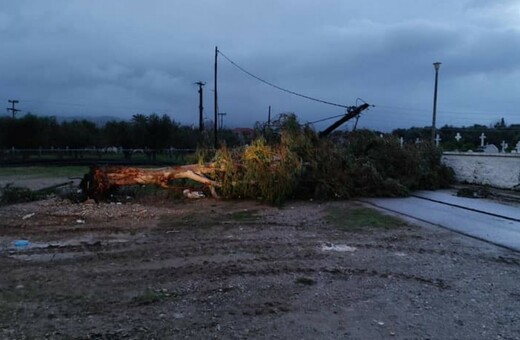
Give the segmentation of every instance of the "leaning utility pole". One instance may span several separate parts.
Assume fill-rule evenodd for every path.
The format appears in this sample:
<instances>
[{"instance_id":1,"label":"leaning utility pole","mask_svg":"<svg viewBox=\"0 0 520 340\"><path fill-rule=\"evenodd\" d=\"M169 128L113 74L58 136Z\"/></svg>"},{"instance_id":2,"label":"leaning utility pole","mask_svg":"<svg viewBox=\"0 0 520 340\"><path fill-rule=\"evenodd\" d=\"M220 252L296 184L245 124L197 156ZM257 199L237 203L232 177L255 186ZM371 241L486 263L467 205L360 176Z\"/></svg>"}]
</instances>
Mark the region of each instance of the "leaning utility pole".
<instances>
[{"instance_id":1,"label":"leaning utility pole","mask_svg":"<svg viewBox=\"0 0 520 340\"><path fill-rule=\"evenodd\" d=\"M204 120L203 113L203 87L205 84L205 82L200 81L195 83L196 84L199 86L199 91L198 89L199 97L199 131L203 131L204 129L204 123L203 118Z\"/></svg>"},{"instance_id":2,"label":"leaning utility pole","mask_svg":"<svg viewBox=\"0 0 520 340\"><path fill-rule=\"evenodd\" d=\"M327 128L319 133L319 137L324 137L328 135L344 123L351 119L356 117L360 115L362 111L370 107L369 103L365 103L361 105L356 107L349 107L347 108L347 112L344 116Z\"/></svg>"},{"instance_id":3,"label":"leaning utility pole","mask_svg":"<svg viewBox=\"0 0 520 340\"><path fill-rule=\"evenodd\" d=\"M217 81L217 68L218 52L218 48L219 47L215 46L215 53L214 74L214 148L217 149L218 145L218 131L217 133L218 125L218 102Z\"/></svg>"},{"instance_id":4,"label":"leaning utility pole","mask_svg":"<svg viewBox=\"0 0 520 340\"><path fill-rule=\"evenodd\" d=\"M12 113L12 118L14 119L17 112L22 111L20 110L15 108L15 104L19 103L19 101L17 100L8 100L8 102L12 104L12 108L7 108L8 113L10 110Z\"/></svg>"}]
</instances>

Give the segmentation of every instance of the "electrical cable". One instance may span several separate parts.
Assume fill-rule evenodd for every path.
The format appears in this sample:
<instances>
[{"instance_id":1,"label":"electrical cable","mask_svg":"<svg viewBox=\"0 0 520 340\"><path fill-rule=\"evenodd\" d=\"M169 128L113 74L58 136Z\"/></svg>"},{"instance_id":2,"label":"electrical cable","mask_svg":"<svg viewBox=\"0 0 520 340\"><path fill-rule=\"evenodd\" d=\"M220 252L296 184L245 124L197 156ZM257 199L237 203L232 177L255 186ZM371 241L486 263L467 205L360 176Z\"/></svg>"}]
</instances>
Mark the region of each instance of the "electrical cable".
<instances>
[{"instance_id":1,"label":"electrical cable","mask_svg":"<svg viewBox=\"0 0 520 340\"><path fill-rule=\"evenodd\" d=\"M342 117L346 114L340 114L342 115L337 115L326 118L325 118L318 120L310 122L307 123L309 124L313 124L329 120L336 118Z\"/></svg>"},{"instance_id":2,"label":"electrical cable","mask_svg":"<svg viewBox=\"0 0 520 340\"><path fill-rule=\"evenodd\" d=\"M305 95L286 89L274 84L259 77L253 74L237 64L229 58L218 49L218 53L224 57L227 61L240 70L245 73L257 80L265 84L287 93L301 97L310 100L314 101L333 106L345 108L349 108L348 105L339 104L323 100Z\"/></svg>"},{"instance_id":3,"label":"electrical cable","mask_svg":"<svg viewBox=\"0 0 520 340\"><path fill-rule=\"evenodd\" d=\"M386 110L396 110L405 111L422 112L426 112L431 113L431 109L422 108L404 107L393 106L376 104L375 107ZM444 113L461 115L473 115L478 113L483 114L490 114L490 112L480 111L459 111L441 110L437 110L437 113ZM511 112L504 112L504 114L514 114Z\"/></svg>"}]
</instances>

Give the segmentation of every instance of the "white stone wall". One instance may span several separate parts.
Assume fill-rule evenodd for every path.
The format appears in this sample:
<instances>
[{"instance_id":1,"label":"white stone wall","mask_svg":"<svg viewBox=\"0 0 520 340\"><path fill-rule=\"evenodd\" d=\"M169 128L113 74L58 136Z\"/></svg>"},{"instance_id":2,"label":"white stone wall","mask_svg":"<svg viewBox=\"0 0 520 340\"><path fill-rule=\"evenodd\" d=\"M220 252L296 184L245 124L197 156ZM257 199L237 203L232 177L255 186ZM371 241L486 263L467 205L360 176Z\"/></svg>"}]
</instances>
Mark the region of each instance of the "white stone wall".
<instances>
[{"instance_id":1,"label":"white stone wall","mask_svg":"<svg viewBox=\"0 0 520 340\"><path fill-rule=\"evenodd\" d=\"M442 159L443 163L454 170L457 181L484 185L488 185L492 187L508 189L520 189L520 154L514 153L509 154L503 153L484 153L462 152L444 152Z\"/></svg>"}]
</instances>

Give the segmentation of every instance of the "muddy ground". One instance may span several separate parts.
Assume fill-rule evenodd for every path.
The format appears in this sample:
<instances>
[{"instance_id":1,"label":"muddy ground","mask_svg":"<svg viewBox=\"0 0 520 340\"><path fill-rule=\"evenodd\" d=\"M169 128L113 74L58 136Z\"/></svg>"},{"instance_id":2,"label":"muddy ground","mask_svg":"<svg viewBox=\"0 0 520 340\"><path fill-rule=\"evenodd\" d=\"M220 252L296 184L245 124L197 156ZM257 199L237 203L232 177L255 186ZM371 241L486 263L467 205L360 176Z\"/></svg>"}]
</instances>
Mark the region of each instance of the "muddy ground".
<instances>
[{"instance_id":1,"label":"muddy ground","mask_svg":"<svg viewBox=\"0 0 520 340\"><path fill-rule=\"evenodd\" d=\"M515 253L435 227L404 224L394 221L381 227L346 228L341 221L364 207L354 201L332 202L289 202L282 209L253 202L221 201L206 199L196 201L151 199L121 203L79 204L54 198L44 201L0 207L0 339L11 339L281 339L520 339L520 257ZM22 239L30 240L29 247L16 248L12 242Z\"/></svg>"}]
</instances>

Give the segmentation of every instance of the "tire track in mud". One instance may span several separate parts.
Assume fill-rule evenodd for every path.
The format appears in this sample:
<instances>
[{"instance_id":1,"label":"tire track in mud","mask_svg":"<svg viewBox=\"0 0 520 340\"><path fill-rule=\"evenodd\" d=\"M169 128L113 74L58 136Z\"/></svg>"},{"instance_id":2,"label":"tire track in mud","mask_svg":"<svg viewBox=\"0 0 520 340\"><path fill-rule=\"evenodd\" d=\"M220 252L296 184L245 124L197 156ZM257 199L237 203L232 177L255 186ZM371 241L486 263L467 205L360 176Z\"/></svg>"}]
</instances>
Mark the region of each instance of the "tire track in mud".
<instances>
[{"instance_id":1,"label":"tire track in mud","mask_svg":"<svg viewBox=\"0 0 520 340\"><path fill-rule=\"evenodd\" d=\"M96 272L87 272L80 270L76 274L86 280L96 282L110 278L116 282L134 285L146 280L162 284L178 280L188 280L206 277L229 278L240 276L248 277L294 275L309 275L328 274L336 278L348 279L352 276L375 277L386 279L396 279L418 283L442 289L448 289L450 285L442 280L393 271L382 271L371 268L361 268L354 266L345 267L345 259L341 258L341 265L330 267L323 267L324 260L331 260L331 255L319 250L319 242L310 240L303 242L280 243L278 237L258 245L257 239L241 240L214 238L209 238L196 245L192 245L189 240L181 240L187 244L164 249L156 242L140 245L141 249L136 249L136 245L121 244L62 247L47 249L43 252L64 251L73 251L82 252L88 249L92 252L88 258L75 258L55 261L47 264L55 270L64 266L76 266L80 263L87 262L89 267L96 267ZM410 251L410 248L349 242L349 245L362 249L380 249L386 251ZM421 249L416 252L431 254L444 255L445 252ZM41 264L28 262L19 264L25 267L42 265ZM118 260L118 266L107 266L102 263L112 263ZM135 264L135 259L142 259L142 264ZM215 260L214 256L221 256L222 260ZM287 249L300 249L298 253ZM163 245L168 244L168 240L162 240ZM112 251L122 249L121 254ZM237 256L242 258L237 260L231 258ZM37 255L38 251L32 253Z\"/></svg>"},{"instance_id":2,"label":"tire track in mud","mask_svg":"<svg viewBox=\"0 0 520 340\"><path fill-rule=\"evenodd\" d=\"M93 283L119 277L125 278L119 281L110 280L112 284L120 287L135 286L143 281L154 282L155 287L169 285L179 287L175 292L168 291L169 298L164 298L150 303L157 304L168 303L174 300L185 299L192 297L209 296L216 295L211 293L225 294L235 291L235 294L241 294L240 289L236 287L228 287L197 289L182 289L183 283L201 279L205 277L210 277L217 281L224 278L228 281L238 277L246 279L260 277L264 278L275 277L320 276L324 279L331 278L337 280L347 281L355 277L369 277L387 280L398 280L430 287L442 291L451 289L450 285L444 280L397 272L380 271L373 269L351 267L311 266L305 266L300 259L293 263L288 260L284 261L268 262L256 260L229 262L219 264L212 263L208 265L200 264L184 266L175 268L174 275L164 269L135 272L121 271L111 278L104 275L86 275L82 277ZM89 310L99 304L99 299L90 301L79 293L75 295L51 296L45 298L48 303L58 303L65 300L69 300L80 309ZM135 304L135 298L128 297L122 300L114 297L102 300L111 308L106 307L96 311L98 315L140 306ZM296 285L295 281L288 280L285 284ZM136 274L136 280L131 280L132 274ZM111 292L117 295L117 290Z\"/></svg>"},{"instance_id":3,"label":"tire track in mud","mask_svg":"<svg viewBox=\"0 0 520 340\"><path fill-rule=\"evenodd\" d=\"M385 279L396 279L418 283L446 290L451 286L443 280L392 271L381 271L376 269L338 266L334 267L325 267L321 266L323 260L330 259L330 255L319 250L319 245L325 243L316 239L316 235L312 231L307 235L303 233L298 233L298 241L287 241L289 237L283 237L259 235L254 237L247 236L262 229L248 224L240 224L244 235L238 235L198 238L182 229L172 234L165 234L165 228L155 228L149 231L149 235L138 242L106 243L99 241L94 243L70 246L58 246L29 250L23 254L30 255L65 253L84 253L85 257L55 260L48 263L49 267L56 268L84 263L97 268L95 273L80 272L77 274L88 280L106 280L108 276L121 283L139 284L144 278L159 283L166 283L176 280L194 279L207 276L217 277L303 275L327 274L340 279L348 279L353 276L374 277ZM359 249L389 252L405 252L409 254L449 256L478 259L474 254L439 249L359 242L342 238L333 240ZM513 265L520 264L515 259L503 258L484 258ZM19 262L22 267L40 266L41 262ZM326 232L322 235L325 240L329 240L331 235ZM118 267L105 265L118 260ZM211 259L217 255L223 257L219 262ZM134 259L142 259L142 264L136 265ZM228 259L235 256L244 257L238 260ZM183 263L184 259L191 259L191 263ZM284 225L285 230L292 227ZM88 233L91 229L80 232ZM239 226L235 224L234 231ZM300 253L294 252L296 248Z\"/></svg>"},{"instance_id":4,"label":"tire track in mud","mask_svg":"<svg viewBox=\"0 0 520 340\"><path fill-rule=\"evenodd\" d=\"M25 250L21 252L11 251L10 255L18 255L23 258L34 258L34 261L20 261L19 266L26 267L37 266L42 263L51 262L56 266L68 265L72 263L83 262L124 260L130 258L151 258L159 262L190 257L209 257L215 255L230 256L239 254L260 255L268 252L276 254L283 258L287 256L287 249L298 249L305 252L305 257L320 256L319 245L329 243L316 240L315 235L311 235L300 237L298 242L285 242L287 238L274 237L236 238L223 238L213 237L200 239L196 241L191 237L183 238L176 237L165 238L158 234L151 237L144 236L140 241L127 240L119 242L113 242L109 240L99 240L90 243L86 242L76 245L58 245L50 243L47 247ZM438 249L371 243L352 242L345 242L351 247L368 250L378 250L409 255L432 255L453 257L474 260L487 261L511 265L520 265L520 260L516 258L500 256L496 257L442 249ZM43 258L47 254L56 254L56 259ZM60 258L59 254L71 254L70 258ZM175 247L170 246L172 241L176 242ZM36 260L40 255L43 259L40 261ZM261 238L262 244L257 243ZM270 260L275 259L271 255Z\"/></svg>"},{"instance_id":5,"label":"tire track in mud","mask_svg":"<svg viewBox=\"0 0 520 340\"><path fill-rule=\"evenodd\" d=\"M118 267L109 267L104 270L98 263L96 273L84 273L85 279L91 280L106 279L107 275L117 278L124 278L125 282L137 282L143 278L153 278L154 282L168 282L172 280L182 280L187 278L208 277L226 278L240 276L267 276L327 273L346 277L354 275L378 277L386 279L396 278L408 281L413 281L445 289L450 286L442 280L423 277L405 273L364 268L353 267L345 267L345 258L336 259L336 262L341 262L342 266L336 267L323 267L322 263L326 260L334 260L334 257L327 253L319 251L318 244L306 242L293 244L300 249L304 249L302 253L287 252L287 245L282 243L272 244L267 253L265 245L249 244L241 244L240 249L232 248L228 245L214 246L210 249L201 247L190 247L192 251L204 249L203 253L193 252L184 257L175 256L187 249L180 250L176 253L169 251L157 253L147 252L148 256L154 254L150 262L146 261L141 265L133 264L131 269L125 269L125 264ZM135 254L130 257L126 255L122 258L143 258L142 254ZM110 261L115 259L107 253L106 261ZM221 260L214 260L215 255L223 256ZM237 256L243 258L237 260L229 258ZM356 262L354 258L348 262ZM225 250L232 251L227 254ZM102 260L99 256L96 260Z\"/></svg>"},{"instance_id":6,"label":"tire track in mud","mask_svg":"<svg viewBox=\"0 0 520 340\"><path fill-rule=\"evenodd\" d=\"M152 279L157 284L173 283L185 280L197 280L208 276L217 279L231 279L235 277L261 277L307 275L329 274L333 279L350 280L353 276L374 277L389 280L397 279L429 286L443 290L450 289L451 285L444 280L393 271L382 271L368 268L350 267L319 267L319 261L312 259L307 260L297 259L277 260L267 262L259 259L235 261L228 261L223 263L191 264L177 267L143 270L120 271L111 276L125 278L120 283L135 283L144 278L148 280ZM106 274L87 274L84 278L90 280L107 279Z\"/></svg>"}]
</instances>

